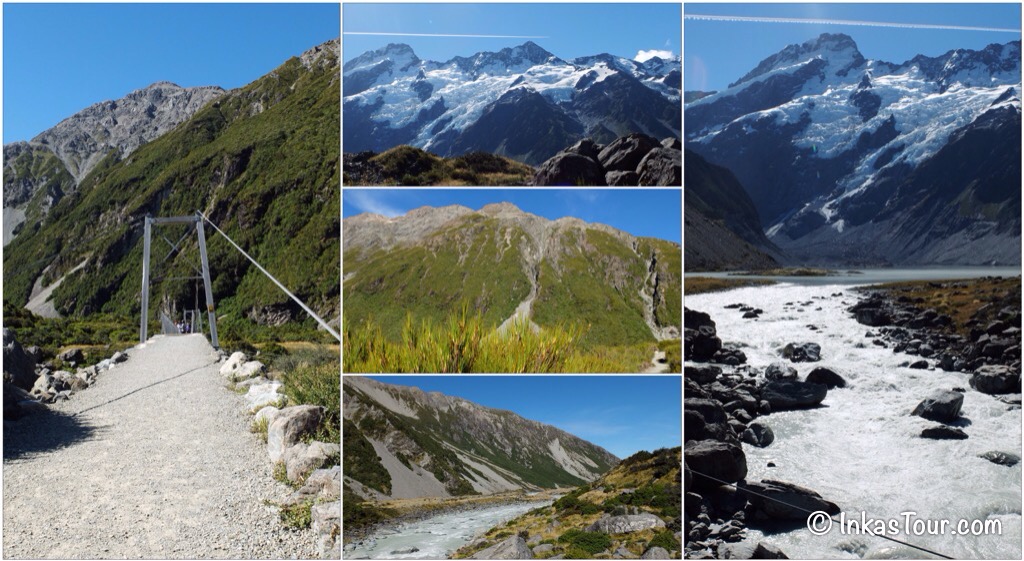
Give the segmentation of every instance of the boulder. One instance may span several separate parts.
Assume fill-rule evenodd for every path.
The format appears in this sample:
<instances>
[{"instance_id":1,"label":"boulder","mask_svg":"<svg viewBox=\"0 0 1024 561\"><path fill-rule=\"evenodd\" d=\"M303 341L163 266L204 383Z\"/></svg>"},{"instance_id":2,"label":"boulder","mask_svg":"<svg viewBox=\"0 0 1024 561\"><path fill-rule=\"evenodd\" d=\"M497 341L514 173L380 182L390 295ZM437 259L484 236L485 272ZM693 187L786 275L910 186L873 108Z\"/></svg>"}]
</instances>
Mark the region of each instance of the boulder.
<instances>
[{"instance_id":1,"label":"boulder","mask_svg":"<svg viewBox=\"0 0 1024 561\"><path fill-rule=\"evenodd\" d=\"M262 419L266 419L268 429L276 418L280 410L279 408L269 405L260 409L253 417L253 423L257 423L262 421Z\"/></svg>"},{"instance_id":2,"label":"boulder","mask_svg":"<svg viewBox=\"0 0 1024 561\"><path fill-rule=\"evenodd\" d=\"M1002 365L984 365L976 369L975 373L970 380L970 385L980 392L988 394L996 394L1019 393L1021 386L1021 379L1019 374L1012 371L1009 367Z\"/></svg>"},{"instance_id":3,"label":"boulder","mask_svg":"<svg viewBox=\"0 0 1024 561\"><path fill-rule=\"evenodd\" d=\"M640 133L633 133L626 136L617 138L599 152L598 161L605 171L636 171L644 157L652 150L660 146L656 139Z\"/></svg>"},{"instance_id":4,"label":"boulder","mask_svg":"<svg viewBox=\"0 0 1024 561\"><path fill-rule=\"evenodd\" d=\"M660 147L656 147L646 154L636 169L639 176L639 186L682 186L682 176L681 151Z\"/></svg>"},{"instance_id":5,"label":"boulder","mask_svg":"<svg viewBox=\"0 0 1024 561\"><path fill-rule=\"evenodd\" d=\"M268 429L268 437L267 446L270 459L275 463L282 460L287 449L298 443L301 437L314 431L318 428L324 414L324 407L309 405L297 405L289 407L280 410L277 417Z\"/></svg>"},{"instance_id":6,"label":"boulder","mask_svg":"<svg viewBox=\"0 0 1024 561\"><path fill-rule=\"evenodd\" d=\"M640 176L635 171L610 171L605 173L605 180L608 186L637 186L640 180Z\"/></svg>"},{"instance_id":7,"label":"boulder","mask_svg":"<svg viewBox=\"0 0 1024 561\"><path fill-rule=\"evenodd\" d=\"M919 360L910 364L908 368L915 369L928 369L929 363L925 360Z\"/></svg>"},{"instance_id":8,"label":"boulder","mask_svg":"<svg viewBox=\"0 0 1024 561\"><path fill-rule=\"evenodd\" d=\"M641 555L640 559L670 559L672 558L667 550L659 546L654 547L650 548Z\"/></svg>"},{"instance_id":9,"label":"boulder","mask_svg":"<svg viewBox=\"0 0 1024 561\"><path fill-rule=\"evenodd\" d=\"M774 434L771 428L758 422L753 422L748 425L746 429L742 432L741 437L742 441L757 447L762 448L766 447L774 441Z\"/></svg>"},{"instance_id":10,"label":"boulder","mask_svg":"<svg viewBox=\"0 0 1024 561\"><path fill-rule=\"evenodd\" d=\"M838 374L828 368L820 367L816 367L806 376L805 382L823 385L828 389L843 388L846 386L846 381Z\"/></svg>"},{"instance_id":11,"label":"boulder","mask_svg":"<svg viewBox=\"0 0 1024 561\"><path fill-rule=\"evenodd\" d=\"M759 483L749 483L744 487L752 492L747 494L748 499L755 509L755 517L773 520L806 521L808 515L807 511L823 511L831 515L839 514L840 510L837 505L822 498L820 494L812 490L790 483L773 480L763 480Z\"/></svg>"},{"instance_id":12,"label":"boulder","mask_svg":"<svg viewBox=\"0 0 1024 561\"><path fill-rule=\"evenodd\" d=\"M532 547L532 553L536 556L545 553L551 552L554 548L554 544L540 544Z\"/></svg>"},{"instance_id":13,"label":"boulder","mask_svg":"<svg viewBox=\"0 0 1024 561\"><path fill-rule=\"evenodd\" d=\"M1020 463L1021 459L1019 455L1007 452L995 451L990 451L980 455L979 457L999 465L1011 467Z\"/></svg>"},{"instance_id":14,"label":"boulder","mask_svg":"<svg viewBox=\"0 0 1024 561\"><path fill-rule=\"evenodd\" d=\"M266 370L265 365L259 361L248 361L241 365L233 374L231 378L232 381L238 381L248 379L259 376Z\"/></svg>"},{"instance_id":15,"label":"boulder","mask_svg":"<svg viewBox=\"0 0 1024 561\"><path fill-rule=\"evenodd\" d=\"M648 512L642 512L638 514L630 514L614 516L608 516L597 520L588 527L586 531L595 532L601 532L609 534L618 534L636 532L654 528L662 528L666 526L665 521L653 514Z\"/></svg>"},{"instance_id":16,"label":"boulder","mask_svg":"<svg viewBox=\"0 0 1024 561\"><path fill-rule=\"evenodd\" d=\"M796 369L780 362L776 362L770 364L765 371L765 378L772 381L779 380L795 380L799 374Z\"/></svg>"},{"instance_id":17,"label":"boulder","mask_svg":"<svg viewBox=\"0 0 1024 561\"><path fill-rule=\"evenodd\" d=\"M738 543L722 545L719 549L720 557L724 559L788 559L788 557L780 550L774 546L762 542L752 543L748 541Z\"/></svg>"},{"instance_id":18,"label":"boulder","mask_svg":"<svg viewBox=\"0 0 1024 561\"><path fill-rule=\"evenodd\" d=\"M235 383L235 389L246 389L253 385L257 385L271 383L272 381L262 376L258 376L242 380Z\"/></svg>"},{"instance_id":19,"label":"boulder","mask_svg":"<svg viewBox=\"0 0 1024 561\"><path fill-rule=\"evenodd\" d=\"M2 357L3 365L3 381L26 391L32 389L37 378L35 370L36 366L36 361L34 357L25 351L17 340L13 331L5 327L2 331L3 351Z\"/></svg>"},{"instance_id":20,"label":"boulder","mask_svg":"<svg viewBox=\"0 0 1024 561\"><path fill-rule=\"evenodd\" d=\"M934 393L930 396L919 403L911 414L935 421L940 422L947 423L955 421L959 416L964 397L962 393L953 391L941 390Z\"/></svg>"},{"instance_id":21,"label":"boulder","mask_svg":"<svg viewBox=\"0 0 1024 561\"><path fill-rule=\"evenodd\" d=\"M124 353L119 351L114 353L110 359L112 363L117 364L126 361L129 357Z\"/></svg>"},{"instance_id":22,"label":"boulder","mask_svg":"<svg viewBox=\"0 0 1024 561\"><path fill-rule=\"evenodd\" d=\"M329 469L316 469L307 477L302 487L292 493L282 504L286 506L312 501L335 500L340 498L341 477L340 466L336 465Z\"/></svg>"},{"instance_id":23,"label":"boulder","mask_svg":"<svg viewBox=\"0 0 1024 561\"><path fill-rule=\"evenodd\" d=\"M288 479L297 483L303 481L307 474L325 465L329 459L340 455L340 448L338 444L315 441L308 445L301 442L295 444L287 449L283 455L282 459L285 463L286 471Z\"/></svg>"},{"instance_id":24,"label":"boulder","mask_svg":"<svg viewBox=\"0 0 1024 561\"><path fill-rule=\"evenodd\" d=\"M792 362L816 362L820 360L820 354L821 350L820 345L813 343L807 343L797 344L791 343L786 345L782 352L782 356L788 359Z\"/></svg>"},{"instance_id":25,"label":"boulder","mask_svg":"<svg viewBox=\"0 0 1024 561\"><path fill-rule=\"evenodd\" d=\"M612 559L636 559L639 557L625 547L619 546L612 554ZM536 552L536 548L534 548L535 554Z\"/></svg>"},{"instance_id":26,"label":"boulder","mask_svg":"<svg viewBox=\"0 0 1024 561\"><path fill-rule=\"evenodd\" d=\"M685 462L693 475L692 487L714 488L721 484L716 480L721 480L731 483L744 479L747 474L747 466L745 456L742 449L739 445L715 440L702 440L692 442L684 448ZM703 475L709 476L716 479L706 479Z\"/></svg>"},{"instance_id":27,"label":"boulder","mask_svg":"<svg viewBox=\"0 0 1024 561\"><path fill-rule=\"evenodd\" d=\"M761 398L769 403L772 411L777 411L812 407L821 403L827 395L827 388L823 385L792 380L782 380L767 382L761 389Z\"/></svg>"},{"instance_id":28,"label":"boulder","mask_svg":"<svg viewBox=\"0 0 1024 561\"><path fill-rule=\"evenodd\" d=\"M598 162L580 154L561 152L544 162L534 176L533 184L537 186L605 186L605 171Z\"/></svg>"},{"instance_id":29,"label":"boulder","mask_svg":"<svg viewBox=\"0 0 1024 561\"><path fill-rule=\"evenodd\" d=\"M50 374L41 374L36 380L31 389L30 394L40 396L49 393L55 393L54 384L55 379Z\"/></svg>"},{"instance_id":30,"label":"boulder","mask_svg":"<svg viewBox=\"0 0 1024 561\"><path fill-rule=\"evenodd\" d=\"M479 551L470 557L473 559L533 559L533 553L522 537L515 535L495 545Z\"/></svg>"},{"instance_id":31,"label":"boulder","mask_svg":"<svg viewBox=\"0 0 1024 561\"><path fill-rule=\"evenodd\" d=\"M249 411L258 411L266 406L279 404L285 400L286 397L276 391L283 385L279 382L271 382L264 384L256 384L249 386L248 391L244 396L249 405Z\"/></svg>"},{"instance_id":32,"label":"boulder","mask_svg":"<svg viewBox=\"0 0 1024 561\"><path fill-rule=\"evenodd\" d=\"M707 313L697 311L684 308L684 359L699 362L708 362L722 347L722 342L716 335L716 326Z\"/></svg>"},{"instance_id":33,"label":"boulder","mask_svg":"<svg viewBox=\"0 0 1024 561\"><path fill-rule=\"evenodd\" d=\"M22 413L20 406L18 404L18 398L15 392L17 387L6 381L3 382L3 416L4 420L12 420L21 417Z\"/></svg>"},{"instance_id":34,"label":"boulder","mask_svg":"<svg viewBox=\"0 0 1024 561\"><path fill-rule=\"evenodd\" d=\"M661 140L661 146L665 148L676 150L682 150L682 144L679 138L673 137L669 137Z\"/></svg>"},{"instance_id":35,"label":"boulder","mask_svg":"<svg viewBox=\"0 0 1024 561\"><path fill-rule=\"evenodd\" d=\"M247 361L247 356L242 352L238 351L233 353L232 353L219 370L220 374L230 378L231 375Z\"/></svg>"},{"instance_id":36,"label":"boulder","mask_svg":"<svg viewBox=\"0 0 1024 561\"><path fill-rule=\"evenodd\" d=\"M684 366L684 376L688 379L694 380L700 384L708 384L714 382L722 372L722 369L716 366Z\"/></svg>"},{"instance_id":37,"label":"boulder","mask_svg":"<svg viewBox=\"0 0 1024 561\"><path fill-rule=\"evenodd\" d=\"M585 138L561 151L567 153L571 153L581 155L594 161L598 161L599 153L605 147L588 138Z\"/></svg>"},{"instance_id":38,"label":"boulder","mask_svg":"<svg viewBox=\"0 0 1024 561\"><path fill-rule=\"evenodd\" d=\"M891 325L892 319L888 312L880 308L862 308L854 311L856 321L861 324L876 327Z\"/></svg>"},{"instance_id":39,"label":"boulder","mask_svg":"<svg viewBox=\"0 0 1024 561\"><path fill-rule=\"evenodd\" d=\"M341 559L341 529L340 525L341 513L341 500L331 502L311 505L311 527L316 540L319 555L321 559Z\"/></svg>"},{"instance_id":40,"label":"boulder","mask_svg":"<svg viewBox=\"0 0 1024 561\"><path fill-rule=\"evenodd\" d=\"M70 349L58 354L57 358L65 363L74 364L78 364L84 361L84 355L81 349L75 348L77 349Z\"/></svg>"},{"instance_id":41,"label":"boulder","mask_svg":"<svg viewBox=\"0 0 1024 561\"><path fill-rule=\"evenodd\" d=\"M939 425L941 426L930 427L923 430L920 436L922 438L941 440L958 440L967 439L968 435L962 430L958 428Z\"/></svg>"}]
</instances>

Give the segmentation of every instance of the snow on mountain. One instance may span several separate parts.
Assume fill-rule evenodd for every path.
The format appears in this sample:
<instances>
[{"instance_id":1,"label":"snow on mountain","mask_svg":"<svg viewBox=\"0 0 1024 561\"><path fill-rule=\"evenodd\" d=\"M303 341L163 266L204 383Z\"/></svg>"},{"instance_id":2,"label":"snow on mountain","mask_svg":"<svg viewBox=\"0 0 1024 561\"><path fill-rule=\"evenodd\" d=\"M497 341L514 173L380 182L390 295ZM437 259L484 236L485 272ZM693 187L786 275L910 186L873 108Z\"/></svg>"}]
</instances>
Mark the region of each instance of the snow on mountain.
<instances>
[{"instance_id":1,"label":"snow on mountain","mask_svg":"<svg viewBox=\"0 0 1024 561\"><path fill-rule=\"evenodd\" d=\"M530 41L516 47L438 62L420 60L408 45L390 44L381 49L365 53L345 64L343 71L343 87L345 123L344 139L346 151L383 150L399 144L409 144L447 156L455 149L472 149L459 136L508 92L520 88L540 93L554 112L567 116L589 135L603 134L607 137L632 132L642 132L656 136L680 135L680 58L666 60L656 57L641 63L606 53L565 61ZM610 96L621 98L620 106L630 102L632 85L641 85L659 95L652 108L642 108L643 115L626 114L620 107L597 118L588 112L587 92L600 90ZM620 82L605 82L613 77L624 80ZM541 158L545 155L531 153L531 157Z\"/></svg>"},{"instance_id":2,"label":"snow on mountain","mask_svg":"<svg viewBox=\"0 0 1024 561\"><path fill-rule=\"evenodd\" d=\"M724 90L686 104L686 140L689 147L712 161L733 170L748 189L766 223L768 235L781 246L802 251L801 238L820 228L829 227L832 237L845 232L852 222L844 211L851 199L885 197L871 192L880 183L891 187L890 177L906 174L936 156L956 134L996 107L1009 106L1020 112L1021 62L1019 41L987 47L980 51L958 49L934 58L920 55L900 65L865 59L849 36L826 34L799 45L791 45L762 61L757 67Z\"/></svg>"}]
</instances>

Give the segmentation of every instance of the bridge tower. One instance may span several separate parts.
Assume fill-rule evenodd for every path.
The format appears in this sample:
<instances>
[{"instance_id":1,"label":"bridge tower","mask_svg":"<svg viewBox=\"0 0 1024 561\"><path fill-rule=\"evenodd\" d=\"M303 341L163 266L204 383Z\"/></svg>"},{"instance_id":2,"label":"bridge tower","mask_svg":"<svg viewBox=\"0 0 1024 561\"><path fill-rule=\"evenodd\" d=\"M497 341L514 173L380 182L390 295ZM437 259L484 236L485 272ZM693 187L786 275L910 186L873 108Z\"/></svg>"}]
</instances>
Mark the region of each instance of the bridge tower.
<instances>
[{"instance_id":1,"label":"bridge tower","mask_svg":"<svg viewBox=\"0 0 1024 561\"><path fill-rule=\"evenodd\" d=\"M176 224L185 224L190 226L183 237L174 243L164 238L171 246L171 250L164 259L164 262L175 252L194 227L197 234L201 263L201 275L204 285L211 341L213 348L219 348L216 324L216 318L209 269L203 218L199 213L189 216L165 217L145 216L143 255L141 306L140 342L144 343L147 339L150 273L150 259L152 230L153 226Z\"/></svg>"}]
</instances>

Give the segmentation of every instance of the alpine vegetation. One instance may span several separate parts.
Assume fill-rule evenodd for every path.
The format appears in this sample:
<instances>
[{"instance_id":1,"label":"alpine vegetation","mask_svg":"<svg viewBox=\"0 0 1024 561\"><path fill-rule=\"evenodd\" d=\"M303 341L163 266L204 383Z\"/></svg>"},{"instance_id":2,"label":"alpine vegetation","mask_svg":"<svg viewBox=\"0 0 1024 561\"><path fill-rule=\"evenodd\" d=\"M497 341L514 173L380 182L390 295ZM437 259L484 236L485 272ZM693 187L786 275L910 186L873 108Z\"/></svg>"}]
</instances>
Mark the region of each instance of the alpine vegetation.
<instances>
[{"instance_id":1,"label":"alpine vegetation","mask_svg":"<svg viewBox=\"0 0 1024 561\"><path fill-rule=\"evenodd\" d=\"M647 367L660 342L678 341L680 332L681 288L681 249L677 243L653 238L637 237L605 225L587 223L575 218L548 219L525 212L509 203L497 203L475 210L457 205L419 208L394 218L366 213L344 219L345 370L353 372L454 372L639 371Z\"/></svg>"}]
</instances>

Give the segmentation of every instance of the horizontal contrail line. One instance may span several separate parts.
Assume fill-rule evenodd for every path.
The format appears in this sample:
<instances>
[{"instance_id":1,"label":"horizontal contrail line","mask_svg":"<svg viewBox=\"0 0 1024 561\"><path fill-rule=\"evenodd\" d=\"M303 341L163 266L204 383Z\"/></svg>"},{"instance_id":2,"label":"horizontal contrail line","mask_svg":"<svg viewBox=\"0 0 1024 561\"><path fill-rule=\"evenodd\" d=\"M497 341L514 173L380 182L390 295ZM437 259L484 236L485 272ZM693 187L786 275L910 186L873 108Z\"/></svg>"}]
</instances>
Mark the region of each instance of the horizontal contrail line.
<instances>
[{"instance_id":1,"label":"horizontal contrail line","mask_svg":"<svg viewBox=\"0 0 1024 561\"><path fill-rule=\"evenodd\" d=\"M795 18L761 17L720 15L698 14L685 14L684 19L711 21L751 22L764 23L824 24L913 29L975 31L1020 33L1021 29L986 27L908 23L831 19Z\"/></svg>"},{"instance_id":2,"label":"horizontal contrail line","mask_svg":"<svg viewBox=\"0 0 1024 561\"><path fill-rule=\"evenodd\" d=\"M343 32L344 35L392 36L429 37L469 38L510 38L533 39L546 39L550 37L546 36L505 35L471 34L446 34L424 33L386 32Z\"/></svg>"}]
</instances>

